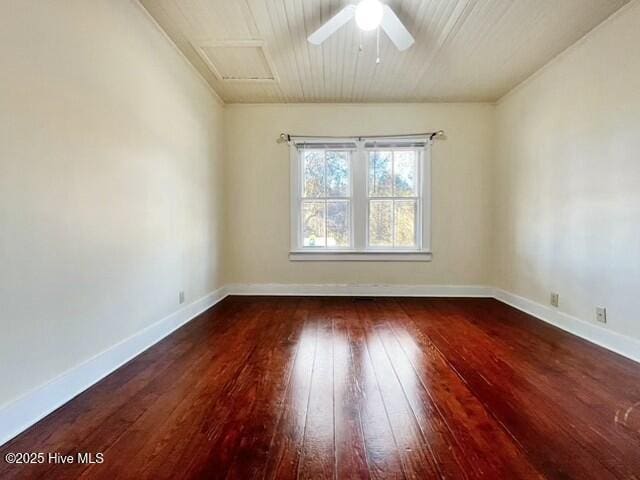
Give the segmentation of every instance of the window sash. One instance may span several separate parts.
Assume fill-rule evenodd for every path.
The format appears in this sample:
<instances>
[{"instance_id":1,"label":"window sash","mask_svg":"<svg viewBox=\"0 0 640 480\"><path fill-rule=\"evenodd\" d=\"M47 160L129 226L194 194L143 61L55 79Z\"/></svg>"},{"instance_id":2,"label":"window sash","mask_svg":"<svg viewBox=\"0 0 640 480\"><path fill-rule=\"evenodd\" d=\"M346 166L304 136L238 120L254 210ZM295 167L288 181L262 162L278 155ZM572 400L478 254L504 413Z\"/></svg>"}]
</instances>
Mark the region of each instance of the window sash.
<instances>
[{"instance_id":1,"label":"window sash","mask_svg":"<svg viewBox=\"0 0 640 480\"><path fill-rule=\"evenodd\" d=\"M353 157L354 151L339 145L326 144L326 148L320 148L316 145L299 148L296 157L296 161L299 169L298 173L297 204L298 230L296 243L297 249L303 250L326 251L335 251L352 250L354 243L353 220L354 216L353 201ZM349 244L345 246L328 246L328 203L333 201L338 202L344 201L348 202L348 226ZM347 153L348 177L347 196L327 196L328 179L327 174L327 152ZM324 203L324 245L304 245L304 205L308 202ZM304 153L311 151L323 151L323 191L321 196L304 196L305 182ZM338 148L328 148L334 146Z\"/></svg>"},{"instance_id":2,"label":"window sash","mask_svg":"<svg viewBox=\"0 0 640 480\"><path fill-rule=\"evenodd\" d=\"M422 247L422 199L423 195L422 168L423 160L422 150L412 146L405 147L365 148L366 179L367 183L366 216L366 250L377 251L420 251ZM391 227L392 245L376 245L371 241L370 234L371 207L372 201L391 201ZM372 194L370 180L371 154L377 152L391 152L391 174L390 183L391 195L382 195ZM396 245L396 202L403 201L415 201L414 226L414 239L415 245L409 246ZM396 176L395 165L396 161L395 152L404 152L402 151L415 152L414 179L413 191L415 195L407 196L396 195Z\"/></svg>"}]
</instances>

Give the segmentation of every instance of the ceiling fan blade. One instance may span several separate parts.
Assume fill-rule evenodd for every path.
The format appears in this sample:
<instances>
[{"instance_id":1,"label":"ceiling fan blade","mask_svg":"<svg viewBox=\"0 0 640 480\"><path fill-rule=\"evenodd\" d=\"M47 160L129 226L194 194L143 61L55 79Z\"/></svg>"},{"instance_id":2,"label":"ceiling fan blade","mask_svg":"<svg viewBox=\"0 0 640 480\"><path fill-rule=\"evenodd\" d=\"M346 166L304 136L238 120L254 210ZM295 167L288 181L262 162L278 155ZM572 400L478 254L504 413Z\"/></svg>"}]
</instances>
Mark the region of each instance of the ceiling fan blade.
<instances>
[{"instance_id":1,"label":"ceiling fan blade","mask_svg":"<svg viewBox=\"0 0 640 480\"><path fill-rule=\"evenodd\" d=\"M415 41L413 37L406 28L393 11L388 5L383 5L383 14L381 22L381 27L398 49L398 50L403 51L410 47Z\"/></svg>"},{"instance_id":2,"label":"ceiling fan blade","mask_svg":"<svg viewBox=\"0 0 640 480\"><path fill-rule=\"evenodd\" d=\"M323 42L345 24L355 16L356 5L347 5L323 25L308 37L309 42L315 45L319 45Z\"/></svg>"}]
</instances>

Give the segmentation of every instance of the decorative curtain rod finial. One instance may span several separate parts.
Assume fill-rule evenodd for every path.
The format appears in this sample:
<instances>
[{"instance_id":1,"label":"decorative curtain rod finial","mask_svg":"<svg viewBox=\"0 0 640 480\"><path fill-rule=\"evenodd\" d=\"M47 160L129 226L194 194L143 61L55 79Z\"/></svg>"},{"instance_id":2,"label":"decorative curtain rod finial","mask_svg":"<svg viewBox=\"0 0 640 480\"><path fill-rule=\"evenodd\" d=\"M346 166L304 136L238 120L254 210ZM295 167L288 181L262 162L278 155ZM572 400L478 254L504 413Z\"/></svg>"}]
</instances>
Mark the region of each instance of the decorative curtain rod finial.
<instances>
[{"instance_id":1,"label":"decorative curtain rod finial","mask_svg":"<svg viewBox=\"0 0 640 480\"><path fill-rule=\"evenodd\" d=\"M431 141L436 137L440 137L444 136L444 132L443 130L439 130L430 134L429 140Z\"/></svg>"},{"instance_id":2,"label":"decorative curtain rod finial","mask_svg":"<svg viewBox=\"0 0 640 480\"><path fill-rule=\"evenodd\" d=\"M289 134L281 133L278 138L277 141L278 144L286 143L290 144L291 140L291 138Z\"/></svg>"}]
</instances>

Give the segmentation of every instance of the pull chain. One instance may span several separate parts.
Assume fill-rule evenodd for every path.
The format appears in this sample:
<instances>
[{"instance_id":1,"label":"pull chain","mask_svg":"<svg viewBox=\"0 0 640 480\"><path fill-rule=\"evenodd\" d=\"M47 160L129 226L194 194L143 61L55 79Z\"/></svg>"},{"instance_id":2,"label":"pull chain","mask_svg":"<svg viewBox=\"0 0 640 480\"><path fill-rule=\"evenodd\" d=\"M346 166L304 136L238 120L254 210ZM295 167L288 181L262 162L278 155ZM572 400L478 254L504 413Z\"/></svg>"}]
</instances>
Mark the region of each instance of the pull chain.
<instances>
[{"instance_id":1,"label":"pull chain","mask_svg":"<svg viewBox=\"0 0 640 480\"><path fill-rule=\"evenodd\" d=\"M380 64L380 27L378 26L376 30L376 53L377 55L376 60L376 64Z\"/></svg>"}]
</instances>

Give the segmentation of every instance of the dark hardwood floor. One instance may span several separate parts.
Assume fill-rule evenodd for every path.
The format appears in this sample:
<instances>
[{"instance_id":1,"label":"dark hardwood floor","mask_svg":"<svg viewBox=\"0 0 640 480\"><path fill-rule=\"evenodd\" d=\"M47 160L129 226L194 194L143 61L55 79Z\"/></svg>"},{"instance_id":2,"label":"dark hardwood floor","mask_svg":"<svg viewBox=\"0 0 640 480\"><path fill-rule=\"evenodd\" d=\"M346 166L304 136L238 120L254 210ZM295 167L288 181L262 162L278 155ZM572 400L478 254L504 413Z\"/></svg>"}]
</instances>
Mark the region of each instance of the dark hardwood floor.
<instances>
[{"instance_id":1,"label":"dark hardwood floor","mask_svg":"<svg viewBox=\"0 0 640 480\"><path fill-rule=\"evenodd\" d=\"M0 449L0 459L9 452L103 453L103 464L60 464L10 465L0 460L0 478L98 478L325 479L395 478L510 479L638 479L640 470L640 365L560 331L492 299L395 299L230 297L118 370Z\"/></svg>"}]
</instances>

